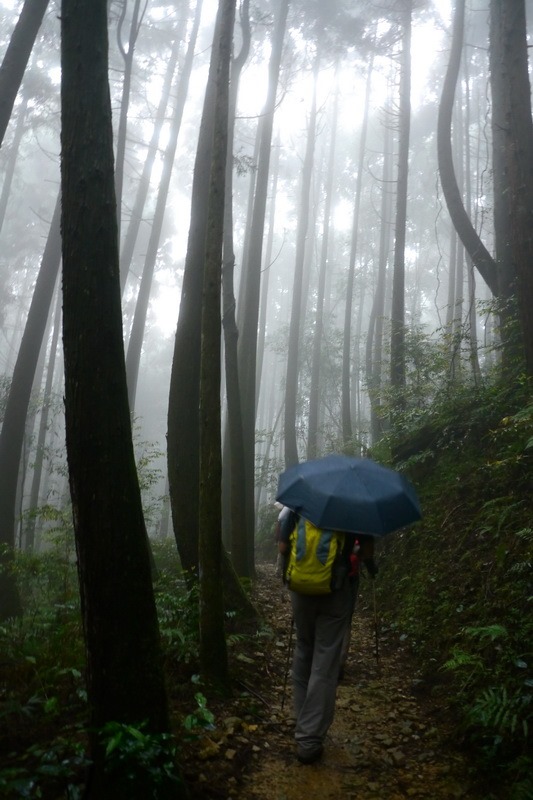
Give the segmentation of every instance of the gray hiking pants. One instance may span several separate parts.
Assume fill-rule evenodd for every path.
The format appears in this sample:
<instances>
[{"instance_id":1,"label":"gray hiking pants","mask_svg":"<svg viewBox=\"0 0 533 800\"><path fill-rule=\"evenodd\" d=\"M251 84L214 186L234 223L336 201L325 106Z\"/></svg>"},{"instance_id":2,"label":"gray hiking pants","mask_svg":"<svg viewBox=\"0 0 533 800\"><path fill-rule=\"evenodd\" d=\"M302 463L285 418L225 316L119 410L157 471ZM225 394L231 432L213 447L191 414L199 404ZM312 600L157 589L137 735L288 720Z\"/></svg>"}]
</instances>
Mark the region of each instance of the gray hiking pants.
<instances>
[{"instance_id":1,"label":"gray hiking pants","mask_svg":"<svg viewBox=\"0 0 533 800\"><path fill-rule=\"evenodd\" d=\"M296 631L296 644L294 653L292 673L296 722L295 738L300 748L312 751L322 744L334 717L336 693L342 644L351 613L351 594L349 584L346 580L343 586L330 594L321 596L308 596L290 592Z\"/></svg>"}]
</instances>

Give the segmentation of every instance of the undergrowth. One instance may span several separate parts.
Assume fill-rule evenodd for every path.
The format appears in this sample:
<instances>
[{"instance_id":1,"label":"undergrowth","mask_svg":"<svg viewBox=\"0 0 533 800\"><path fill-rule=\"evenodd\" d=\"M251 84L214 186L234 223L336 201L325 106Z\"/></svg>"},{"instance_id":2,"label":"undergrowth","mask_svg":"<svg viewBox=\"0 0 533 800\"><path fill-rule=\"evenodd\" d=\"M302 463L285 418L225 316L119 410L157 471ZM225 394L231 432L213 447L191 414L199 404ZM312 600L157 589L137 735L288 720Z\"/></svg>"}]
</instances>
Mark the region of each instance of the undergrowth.
<instances>
[{"instance_id":1,"label":"undergrowth","mask_svg":"<svg viewBox=\"0 0 533 800\"><path fill-rule=\"evenodd\" d=\"M37 554L18 553L15 563L16 575L24 597L24 616L0 624L0 796L12 798L82 798L89 765L89 715L85 685L85 657L76 569L73 554L71 529L58 526L49 537L44 552ZM198 674L198 590L187 588L180 571L174 542L157 541L152 544L156 576L154 585L175 729L174 733L155 735L145 730L144 722L132 726L110 721L98 734L105 749L109 774L123 782L148 776L152 787L179 779L172 769L180 747L213 725L214 718ZM240 642L239 634L230 632L235 622L228 618L228 645Z\"/></svg>"},{"instance_id":2,"label":"undergrowth","mask_svg":"<svg viewBox=\"0 0 533 800\"><path fill-rule=\"evenodd\" d=\"M533 795L533 734L533 589L531 581L533 554L533 530L531 514L533 451L533 405L525 383L463 389L437 401L424 414L410 419L401 438L389 444L417 486L424 514L423 522L411 529L388 537L381 546L380 596L387 623L406 642L424 663L427 685L453 699L458 721L458 735L471 750L480 774L491 775L486 798L532 799Z\"/></svg>"}]
</instances>

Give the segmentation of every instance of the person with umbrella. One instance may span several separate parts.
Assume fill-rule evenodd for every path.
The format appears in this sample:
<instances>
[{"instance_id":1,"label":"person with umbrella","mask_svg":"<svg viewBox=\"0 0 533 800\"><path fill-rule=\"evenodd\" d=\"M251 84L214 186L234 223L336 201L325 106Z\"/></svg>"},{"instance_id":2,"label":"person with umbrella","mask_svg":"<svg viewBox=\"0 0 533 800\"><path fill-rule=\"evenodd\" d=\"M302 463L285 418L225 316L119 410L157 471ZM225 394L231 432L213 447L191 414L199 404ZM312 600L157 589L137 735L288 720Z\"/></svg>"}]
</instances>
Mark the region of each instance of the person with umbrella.
<instances>
[{"instance_id":1,"label":"person with umbrella","mask_svg":"<svg viewBox=\"0 0 533 800\"><path fill-rule=\"evenodd\" d=\"M342 647L353 609L353 594L349 579L350 557L357 536L361 539L384 534L422 518L415 490L404 477L370 460L332 455L289 467L280 477L276 499L293 512L284 516L280 526L278 549L288 560L287 570L296 635L292 669L293 697L296 720L295 736L297 759L304 764L312 764L321 758L327 732L333 721ZM330 566L331 575L323 579L320 587L305 577L293 583L291 574L297 570L299 560L304 561L306 548L322 555L321 564Z\"/></svg>"}]
</instances>

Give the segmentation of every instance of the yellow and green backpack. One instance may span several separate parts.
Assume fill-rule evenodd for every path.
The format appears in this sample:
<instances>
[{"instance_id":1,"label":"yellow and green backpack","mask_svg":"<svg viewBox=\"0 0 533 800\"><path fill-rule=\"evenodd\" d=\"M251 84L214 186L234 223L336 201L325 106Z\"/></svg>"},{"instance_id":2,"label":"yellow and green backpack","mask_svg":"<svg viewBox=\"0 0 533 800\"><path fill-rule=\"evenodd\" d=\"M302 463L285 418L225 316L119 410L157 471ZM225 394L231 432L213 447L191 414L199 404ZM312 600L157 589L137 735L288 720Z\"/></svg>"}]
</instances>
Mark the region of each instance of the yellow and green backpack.
<instances>
[{"instance_id":1,"label":"yellow and green backpack","mask_svg":"<svg viewBox=\"0 0 533 800\"><path fill-rule=\"evenodd\" d=\"M286 581L290 590L307 595L320 595L330 593L333 589L336 576L334 568L338 563L344 547L345 535L339 532L319 529L306 519L300 517L290 537L290 549L286 575Z\"/></svg>"}]
</instances>

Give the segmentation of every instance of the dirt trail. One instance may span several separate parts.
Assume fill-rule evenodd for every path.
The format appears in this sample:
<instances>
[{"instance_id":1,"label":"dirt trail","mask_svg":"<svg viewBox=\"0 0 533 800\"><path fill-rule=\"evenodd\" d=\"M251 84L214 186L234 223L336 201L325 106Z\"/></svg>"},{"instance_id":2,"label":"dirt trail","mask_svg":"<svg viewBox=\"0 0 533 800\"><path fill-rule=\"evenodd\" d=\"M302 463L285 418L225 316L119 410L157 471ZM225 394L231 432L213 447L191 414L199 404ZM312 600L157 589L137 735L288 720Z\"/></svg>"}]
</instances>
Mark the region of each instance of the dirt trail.
<instances>
[{"instance_id":1,"label":"dirt trail","mask_svg":"<svg viewBox=\"0 0 533 800\"><path fill-rule=\"evenodd\" d=\"M226 796L243 800L385 800L405 798L423 798L427 800L453 800L482 798L468 779L468 762L455 747L451 725L445 711L419 691L421 685L409 664L408 655L381 637L379 664L375 656L374 621L368 597L370 580L363 581L358 610L353 620L352 645L345 676L338 689L335 721L328 735L323 758L319 763L304 767L295 760L292 732L290 678L287 682L286 701L282 710L281 705L290 621L290 605L287 594L280 586L273 567L262 568L258 589L260 603L276 634L272 643L265 651L263 664L271 685L266 685L264 675L258 685L269 706L264 722L258 729L251 757L237 784L227 786Z\"/></svg>"}]
</instances>

